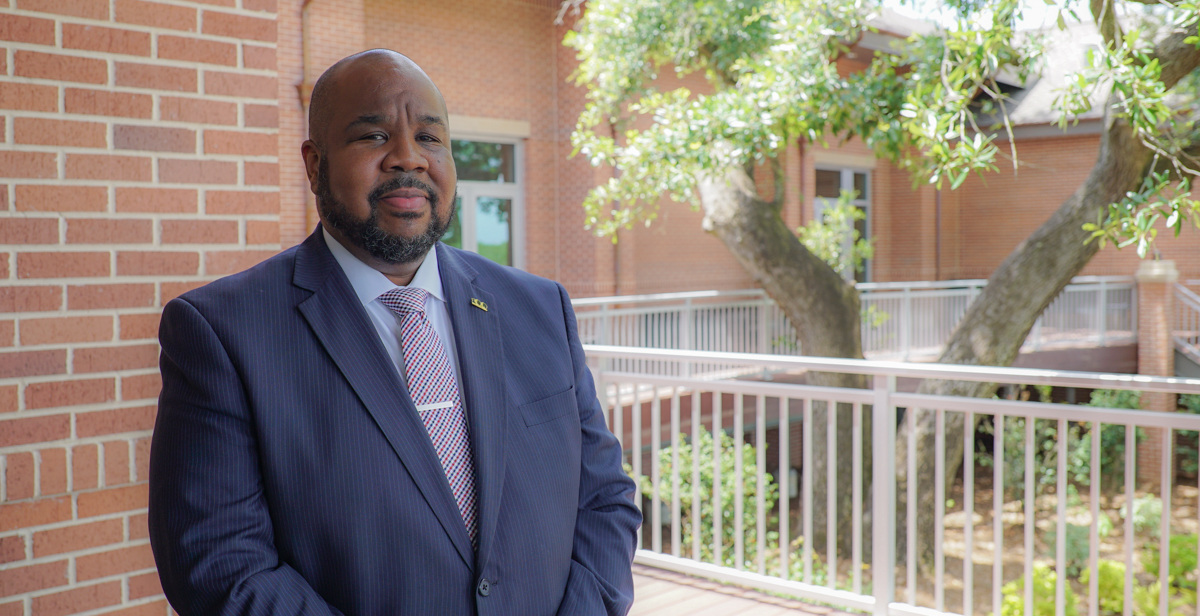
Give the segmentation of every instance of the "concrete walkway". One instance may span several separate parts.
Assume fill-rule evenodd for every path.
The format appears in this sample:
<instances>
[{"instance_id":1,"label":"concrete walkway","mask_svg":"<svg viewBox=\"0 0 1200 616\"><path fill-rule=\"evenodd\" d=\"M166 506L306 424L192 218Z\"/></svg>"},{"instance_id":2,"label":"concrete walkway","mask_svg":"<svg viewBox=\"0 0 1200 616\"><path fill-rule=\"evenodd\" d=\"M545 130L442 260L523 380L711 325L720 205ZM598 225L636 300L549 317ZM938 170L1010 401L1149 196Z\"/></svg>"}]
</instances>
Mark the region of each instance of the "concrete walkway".
<instances>
[{"instance_id":1,"label":"concrete walkway","mask_svg":"<svg viewBox=\"0 0 1200 616\"><path fill-rule=\"evenodd\" d=\"M635 588L635 602L629 616L851 616L846 613L827 607L817 606L676 573L635 564L633 568Z\"/></svg>"}]
</instances>

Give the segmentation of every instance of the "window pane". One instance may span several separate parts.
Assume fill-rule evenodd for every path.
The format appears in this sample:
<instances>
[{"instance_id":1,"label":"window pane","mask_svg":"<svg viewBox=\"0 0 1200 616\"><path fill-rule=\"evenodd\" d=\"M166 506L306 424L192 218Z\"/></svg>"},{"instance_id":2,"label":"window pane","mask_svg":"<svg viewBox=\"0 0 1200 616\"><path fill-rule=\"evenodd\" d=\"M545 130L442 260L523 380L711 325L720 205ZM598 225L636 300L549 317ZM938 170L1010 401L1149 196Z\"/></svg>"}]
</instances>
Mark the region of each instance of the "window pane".
<instances>
[{"instance_id":1,"label":"window pane","mask_svg":"<svg viewBox=\"0 0 1200 616\"><path fill-rule=\"evenodd\" d=\"M458 179L465 181L479 181L515 183L515 146L511 144L500 144L475 141L455 140L451 143Z\"/></svg>"},{"instance_id":2,"label":"window pane","mask_svg":"<svg viewBox=\"0 0 1200 616\"><path fill-rule=\"evenodd\" d=\"M863 173L854 173L854 189L857 194L856 199L865 200L869 199L868 189L867 174Z\"/></svg>"},{"instance_id":3,"label":"window pane","mask_svg":"<svg viewBox=\"0 0 1200 616\"><path fill-rule=\"evenodd\" d=\"M448 245L462 249L461 207L462 201L461 197L455 197L454 210L450 226L446 233L442 236L441 240Z\"/></svg>"},{"instance_id":4,"label":"window pane","mask_svg":"<svg viewBox=\"0 0 1200 616\"><path fill-rule=\"evenodd\" d=\"M479 197L476 202L476 241L478 254L503 265L512 265L510 248L511 228L511 218L510 214L512 203L511 199L506 199L490 197Z\"/></svg>"},{"instance_id":5,"label":"window pane","mask_svg":"<svg viewBox=\"0 0 1200 616\"><path fill-rule=\"evenodd\" d=\"M834 171L817 169L816 172L816 197L836 199L840 196L840 171Z\"/></svg>"}]
</instances>

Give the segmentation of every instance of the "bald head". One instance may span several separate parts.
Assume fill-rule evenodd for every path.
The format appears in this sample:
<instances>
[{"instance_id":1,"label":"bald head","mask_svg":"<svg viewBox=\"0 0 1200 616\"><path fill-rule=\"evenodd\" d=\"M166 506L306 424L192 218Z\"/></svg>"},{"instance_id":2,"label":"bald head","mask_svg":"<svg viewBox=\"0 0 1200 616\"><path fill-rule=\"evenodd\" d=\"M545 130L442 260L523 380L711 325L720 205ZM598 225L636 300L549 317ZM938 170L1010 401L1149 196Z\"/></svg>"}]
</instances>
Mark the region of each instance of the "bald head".
<instances>
[{"instance_id":1,"label":"bald head","mask_svg":"<svg viewBox=\"0 0 1200 616\"><path fill-rule=\"evenodd\" d=\"M347 80L360 85L363 79L346 79L347 76L359 77L375 75L375 80L384 79L389 72L424 80L433 87L441 103L443 115L446 115L446 107L439 90L425 72L407 56L388 49L372 49L343 58L326 70L318 79L311 94L309 108L309 138L322 149L325 145L326 132L330 124L332 110L336 101L343 97L354 97L361 94L357 89L342 87Z\"/></svg>"}]
</instances>

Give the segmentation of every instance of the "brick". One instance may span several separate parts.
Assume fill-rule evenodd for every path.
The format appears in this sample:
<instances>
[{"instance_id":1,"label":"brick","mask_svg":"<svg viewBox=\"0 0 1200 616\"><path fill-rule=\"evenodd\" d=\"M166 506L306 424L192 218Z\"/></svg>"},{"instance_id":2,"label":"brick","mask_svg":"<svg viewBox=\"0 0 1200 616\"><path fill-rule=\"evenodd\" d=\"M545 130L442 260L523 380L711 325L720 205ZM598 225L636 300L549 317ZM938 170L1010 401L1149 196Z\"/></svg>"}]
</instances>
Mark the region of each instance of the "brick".
<instances>
[{"instance_id":1,"label":"brick","mask_svg":"<svg viewBox=\"0 0 1200 616\"><path fill-rule=\"evenodd\" d=\"M150 455L152 443L151 437L137 439L135 443L135 481L148 481Z\"/></svg>"},{"instance_id":2,"label":"brick","mask_svg":"<svg viewBox=\"0 0 1200 616\"><path fill-rule=\"evenodd\" d=\"M43 211L56 213L82 211L98 212L107 210L108 204L108 189L100 186L19 185L15 188L15 206L18 211Z\"/></svg>"},{"instance_id":3,"label":"brick","mask_svg":"<svg viewBox=\"0 0 1200 616\"><path fill-rule=\"evenodd\" d=\"M277 28L275 19L259 18L214 11L202 11L203 33L211 35L268 42L276 42Z\"/></svg>"},{"instance_id":4,"label":"brick","mask_svg":"<svg viewBox=\"0 0 1200 616\"><path fill-rule=\"evenodd\" d=\"M163 244L238 244L238 223L234 221L212 220L162 220L161 225L161 240Z\"/></svg>"},{"instance_id":5,"label":"brick","mask_svg":"<svg viewBox=\"0 0 1200 616\"><path fill-rule=\"evenodd\" d=\"M199 274L199 254L195 252L123 252L117 253L117 275L142 276L190 276Z\"/></svg>"},{"instance_id":6,"label":"brick","mask_svg":"<svg viewBox=\"0 0 1200 616\"><path fill-rule=\"evenodd\" d=\"M55 45L55 26L53 20L9 14L0 14L0 40L6 41L48 45Z\"/></svg>"},{"instance_id":7,"label":"brick","mask_svg":"<svg viewBox=\"0 0 1200 616\"><path fill-rule=\"evenodd\" d=\"M280 243L279 223L275 221L252 221L246 221L246 243L250 245L263 244L270 244L275 245Z\"/></svg>"},{"instance_id":8,"label":"brick","mask_svg":"<svg viewBox=\"0 0 1200 616\"><path fill-rule=\"evenodd\" d=\"M15 334L16 330L15 321L11 320L0 320L0 347L10 347L15 346Z\"/></svg>"},{"instance_id":9,"label":"brick","mask_svg":"<svg viewBox=\"0 0 1200 616\"><path fill-rule=\"evenodd\" d=\"M17 378L31 376L40 376L62 374L66 373L66 350L21 351L0 353L0 378ZM40 421L30 419L29 427L31 436L37 432L33 427L42 425ZM19 438L20 435L0 433L0 447L4 446L5 437ZM7 429L17 430L19 426L12 424L5 424ZM22 441L26 442L39 442L37 441Z\"/></svg>"},{"instance_id":10,"label":"brick","mask_svg":"<svg viewBox=\"0 0 1200 616\"><path fill-rule=\"evenodd\" d=\"M69 244L128 244L151 243L153 239L152 220L128 219L73 218L67 220L66 238Z\"/></svg>"},{"instance_id":11,"label":"brick","mask_svg":"<svg viewBox=\"0 0 1200 616\"><path fill-rule=\"evenodd\" d=\"M148 529L148 514L134 514L128 516L129 524L129 537L131 541L148 538L149 534Z\"/></svg>"},{"instance_id":12,"label":"brick","mask_svg":"<svg viewBox=\"0 0 1200 616\"><path fill-rule=\"evenodd\" d=\"M33 454L29 452L17 452L6 455L6 462L5 478L7 486L6 500L10 501L28 499L33 497L35 493L35 462Z\"/></svg>"},{"instance_id":13,"label":"brick","mask_svg":"<svg viewBox=\"0 0 1200 616\"><path fill-rule=\"evenodd\" d=\"M101 316L76 316L22 319L20 326L22 346L75 343L84 342L98 342L111 340L113 336L113 317L106 315Z\"/></svg>"},{"instance_id":14,"label":"brick","mask_svg":"<svg viewBox=\"0 0 1200 616\"><path fill-rule=\"evenodd\" d=\"M191 68L173 67L148 64L117 62L115 77L116 85L170 91L180 91L193 92L197 91L197 71Z\"/></svg>"},{"instance_id":15,"label":"brick","mask_svg":"<svg viewBox=\"0 0 1200 616\"><path fill-rule=\"evenodd\" d=\"M222 275L235 273L246 269L274 255L274 251L260 251L248 250L246 251L219 251L209 252L205 255L206 261L206 272L213 275Z\"/></svg>"},{"instance_id":16,"label":"brick","mask_svg":"<svg viewBox=\"0 0 1200 616\"><path fill-rule=\"evenodd\" d=\"M279 172L277 163L268 163L246 162L244 176L246 185L254 185L279 186Z\"/></svg>"},{"instance_id":17,"label":"brick","mask_svg":"<svg viewBox=\"0 0 1200 616\"><path fill-rule=\"evenodd\" d=\"M78 497L78 510L80 518L90 517L147 508L148 499L148 484L143 483L129 486L108 489L92 492L81 493ZM35 557L36 555L36 535L35 537Z\"/></svg>"},{"instance_id":18,"label":"brick","mask_svg":"<svg viewBox=\"0 0 1200 616\"><path fill-rule=\"evenodd\" d=\"M66 164L66 178L110 180L141 181L146 182L151 181L152 175L151 159L142 157L109 155L68 154Z\"/></svg>"},{"instance_id":19,"label":"brick","mask_svg":"<svg viewBox=\"0 0 1200 616\"><path fill-rule=\"evenodd\" d=\"M107 0L18 0L17 5L18 9L47 13L51 13L98 20L107 20L109 16L109 6Z\"/></svg>"},{"instance_id":20,"label":"brick","mask_svg":"<svg viewBox=\"0 0 1200 616\"><path fill-rule=\"evenodd\" d=\"M0 447L4 447L54 441L70 437L70 414L53 415L34 417L22 417L0 420Z\"/></svg>"},{"instance_id":21,"label":"brick","mask_svg":"<svg viewBox=\"0 0 1200 616\"><path fill-rule=\"evenodd\" d=\"M96 522L80 524L33 533L33 550L34 558L86 549L122 541L124 532L121 520L114 519ZM79 498L86 494L94 494L98 492L80 493Z\"/></svg>"},{"instance_id":22,"label":"brick","mask_svg":"<svg viewBox=\"0 0 1200 616\"><path fill-rule=\"evenodd\" d=\"M119 320L120 339L124 340L143 339L152 339L157 337L159 323L162 318L158 312L151 314L126 314L120 315Z\"/></svg>"},{"instance_id":23,"label":"brick","mask_svg":"<svg viewBox=\"0 0 1200 616\"><path fill-rule=\"evenodd\" d=\"M68 309L79 310L152 307L154 303L154 289L152 284L101 284L97 285L74 285L67 287L67 301Z\"/></svg>"},{"instance_id":24,"label":"brick","mask_svg":"<svg viewBox=\"0 0 1200 616\"><path fill-rule=\"evenodd\" d=\"M89 25L73 24L63 24L63 48L81 49L99 52L125 55L150 56L151 44L149 33ZM105 2L105 11L107 12L107 2Z\"/></svg>"},{"instance_id":25,"label":"brick","mask_svg":"<svg viewBox=\"0 0 1200 616\"><path fill-rule=\"evenodd\" d=\"M73 360L74 372L78 374L87 373L152 368L157 365L158 353L157 345L136 345L75 349Z\"/></svg>"},{"instance_id":26,"label":"brick","mask_svg":"<svg viewBox=\"0 0 1200 616\"><path fill-rule=\"evenodd\" d=\"M53 218L25 218L7 217L0 226L0 244L58 244L58 220Z\"/></svg>"},{"instance_id":27,"label":"brick","mask_svg":"<svg viewBox=\"0 0 1200 616\"><path fill-rule=\"evenodd\" d=\"M159 159L159 181L165 183L229 184L235 184L237 180L237 164L233 162L189 159Z\"/></svg>"},{"instance_id":28,"label":"brick","mask_svg":"<svg viewBox=\"0 0 1200 616\"><path fill-rule=\"evenodd\" d=\"M277 70L277 57L276 50L271 48L243 44L243 64L245 68L256 69Z\"/></svg>"},{"instance_id":29,"label":"brick","mask_svg":"<svg viewBox=\"0 0 1200 616\"><path fill-rule=\"evenodd\" d=\"M133 600L144 597L162 594L162 590L160 578L157 573L150 573L129 577L129 594L130 600Z\"/></svg>"},{"instance_id":30,"label":"brick","mask_svg":"<svg viewBox=\"0 0 1200 616\"><path fill-rule=\"evenodd\" d=\"M237 103L224 102L201 99L163 96L160 100L160 117L165 121L179 121L193 123L224 125L237 125Z\"/></svg>"},{"instance_id":31,"label":"brick","mask_svg":"<svg viewBox=\"0 0 1200 616\"><path fill-rule=\"evenodd\" d=\"M137 546L122 548L94 554L76 557L76 580L84 581L141 570L154 568L155 564L150 544L143 544Z\"/></svg>"},{"instance_id":32,"label":"brick","mask_svg":"<svg viewBox=\"0 0 1200 616\"><path fill-rule=\"evenodd\" d=\"M237 66L237 44L201 39L162 35L158 39L158 49L157 54L159 58L179 60L192 62Z\"/></svg>"},{"instance_id":33,"label":"brick","mask_svg":"<svg viewBox=\"0 0 1200 616\"><path fill-rule=\"evenodd\" d=\"M0 604L0 616L24 616L24 601L21 599L18 600Z\"/></svg>"},{"instance_id":34,"label":"brick","mask_svg":"<svg viewBox=\"0 0 1200 616\"><path fill-rule=\"evenodd\" d=\"M25 559L26 544L24 538L20 536L9 536L0 538L0 564L12 562Z\"/></svg>"},{"instance_id":35,"label":"brick","mask_svg":"<svg viewBox=\"0 0 1200 616\"><path fill-rule=\"evenodd\" d=\"M108 252L39 252L35 253L17 253L17 274L20 279L71 277L105 277L110 275Z\"/></svg>"},{"instance_id":36,"label":"brick","mask_svg":"<svg viewBox=\"0 0 1200 616\"><path fill-rule=\"evenodd\" d=\"M52 153L8 151L0 151L0 169L4 169L4 178L53 178L57 177L56 155Z\"/></svg>"},{"instance_id":37,"label":"brick","mask_svg":"<svg viewBox=\"0 0 1200 616\"><path fill-rule=\"evenodd\" d=\"M11 253L5 252L0 252L0 279L6 279L11 278L9 264Z\"/></svg>"},{"instance_id":38,"label":"brick","mask_svg":"<svg viewBox=\"0 0 1200 616\"><path fill-rule=\"evenodd\" d=\"M76 433L81 438L135 432L149 431L153 428L156 415L156 407L152 406L137 407L80 413L76 413Z\"/></svg>"},{"instance_id":39,"label":"brick","mask_svg":"<svg viewBox=\"0 0 1200 616\"><path fill-rule=\"evenodd\" d=\"M151 126L116 125L113 127L114 135L114 149L159 151L192 153L196 153L196 136L193 130L181 128L170 128Z\"/></svg>"},{"instance_id":40,"label":"brick","mask_svg":"<svg viewBox=\"0 0 1200 616\"><path fill-rule=\"evenodd\" d=\"M61 560L53 562L32 565L0 571L0 596L6 597L67 584L67 560Z\"/></svg>"},{"instance_id":41,"label":"brick","mask_svg":"<svg viewBox=\"0 0 1200 616\"><path fill-rule=\"evenodd\" d=\"M116 397L115 378L105 378L103 379L93 379L32 383L25 388L26 409L37 409L92 404L99 404L114 401Z\"/></svg>"},{"instance_id":42,"label":"brick","mask_svg":"<svg viewBox=\"0 0 1200 616\"><path fill-rule=\"evenodd\" d=\"M0 312L37 312L57 310L62 307L62 288L55 286L0 286Z\"/></svg>"},{"instance_id":43,"label":"brick","mask_svg":"<svg viewBox=\"0 0 1200 616\"><path fill-rule=\"evenodd\" d=\"M268 105L255 105L247 104L244 108L244 120L245 126L250 127L278 128L279 124L279 110L278 106ZM277 154L277 150L271 154Z\"/></svg>"},{"instance_id":44,"label":"brick","mask_svg":"<svg viewBox=\"0 0 1200 616\"><path fill-rule=\"evenodd\" d=\"M278 139L276 135L261 133L255 133L238 131L206 130L204 134L204 153L209 154L227 154L249 156L275 156L278 152Z\"/></svg>"},{"instance_id":45,"label":"brick","mask_svg":"<svg viewBox=\"0 0 1200 616\"><path fill-rule=\"evenodd\" d=\"M161 375L156 372L149 374L123 377L121 383L122 399L126 401L153 399L157 398L161 390Z\"/></svg>"},{"instance_id":46,"label":"brick","mask_svg":"<svg viewBox=\"0 0 1200 616\"><path fill-rule=\"evenodd\" d=\"M105 485L111 487L130 483L129 443L125 441L109 441L104 444Z\"/></svg>"},{"instance_id":47,"label":"brick","mask_svg":"<svg viewBox=\"0 0 1200 616\"><path fill-rule=\"evenodd\" d=\"M169 605L165 600L161 600L106 612L101 613L100 616L161 616L165 613L176 614L175 610L169 610ZM157 573L145 575L152 575L157 579Z\"/></svg>"},{"instance_id":48,"label":"brick","mask_svg":"<svg viewBox=\"0 0 1200 616\"><path fill-rule=\"evenodd\" d=\"M151 95L76 88L66 88L64 95L64 108L67 113L151 119L153 110L153 100Z\"/></svg>"},{"instance_id":49,"label":"brick","mask_svg":"<svg viewBox=\"0 0 1200 616\"><path fill-rule=\"evenodd\" d=\"M271 12L272 13L277 12L277 0L243 0L242 6L244 10Z\"/></svg>"},{"instance_id":50,"label":"brick","mask_svg":"<svg viewBox=\"0 0 1200 616\"><path fill-rule=\"evenodd\" d=\"M0 108L11 110L54 112L58 111L58 88L54 86L7 82L0 82Z\"/></svg>"},{"instance_id":51,"label":"brick","mask_svg":"<svg viewBox=\"0 0 1200 616\"><path fill-rule=\"evenodd\" d=\"M121 603L121 584L118 580L90 586L75 588L57 593L34 597L32 603L33 612L42 616L63 616L97 609Z\"/></svg>"},{"instance_id":52,"label":"brick","mask_svg":"<svg viewBox=\"0 0 1200 616\"><path fill-rule=\"evenodd\" d=\"M161 283L161 291L160 296L163 304L189 291L204 285L209 281L185 281L183 282L165 282Z\"/></svg>"},{"instance_id":53,"label":"brick","mask_svg":"<svg viewBox=\"0 0 1200 616\"><path fill-rule=\"evenodd\" d=\"M272 77L223 72L205 71L205 94L267 99L278 99L277 79Z\"/></svg>"},{"instance_id":54,"label":"brick","mask_svg":"<svg viewBox=\"0 0 1200 616\"><path fill-rule=\"evenodd\" d=\"M67 477L66 450L62 448L46 449L39 452L40 462L39 472L40 484L40 494L44 496L62 494L66 492L68 487Z\"/></svg>"},{"instance_id":55,"label":"brick","mask_svg":"<svg viewBox=\"0 0 1200 616\"><path fill-rule=\"evenodd\" d=\"M44 118L15 118L14 123L14 135L15 143L22 144L103 148L107 147L107 128L105 124L92 122L68 121Z\"/></svg>"},{"instance_id":56,"label":"brick","mask_svg":"<svg viewBox=\"0 0 1200 616\"><path fill-rule=\"evenodd\" d=\"M197 10L192 8L137 0L117 0L115 6L115 13L116 21L153 27L184 31L195 31L197 22Z\"/></svg>"},{"instance_id":57,"label":"brick","mask_svg":"<svg viewBox=\"0 0 1200 616\"><path fill-rule=\"evenodd\" d=\"M17 385L8 385L6 386L0 386L0 413L8 413L17 411L19 402Z\"/></svg>"},{"instance_id":58,"label":"brick","mask_svg":"<svg viewBox=\"0 0 1200 616\"><path fill-rule=\"evenodd\" d=\"M99 483L99 449L98 445L90 444L72 447L72 488L76 491L98 487Z\"/></svg>"},{"instance_id":59,"label":"brick","mask_svg":"<svg viewBox=\"0 0 1200 616\"><path fill-rule=\"evenodd\" d=\"M243 191L207 191L205 198L206 206L205 210L207 214L220 215L279 214L279 192Z\"/></svg>"},{"instance_id":60,"label":"brick","mask_svg":"<svg viewBox=\"0 0 1200 616\"><path fill-rule=\"evenodd\" d=\"M121 212L178 213L194 213L198 211L198 192L194 189L134 188L117 187L116 192L116 211Z\"/></svg>"},{"instance_id":61,"label":"brick","mask_svg":"<svg viewBox=\"0 0 1200 616\"><path fill-rule=\"evenodd\" d=\"M60 81L105 84L108 80L107 61L99 59L21 50L14 52L14 72L16 76Z\"/></svg>"}]
</instances>

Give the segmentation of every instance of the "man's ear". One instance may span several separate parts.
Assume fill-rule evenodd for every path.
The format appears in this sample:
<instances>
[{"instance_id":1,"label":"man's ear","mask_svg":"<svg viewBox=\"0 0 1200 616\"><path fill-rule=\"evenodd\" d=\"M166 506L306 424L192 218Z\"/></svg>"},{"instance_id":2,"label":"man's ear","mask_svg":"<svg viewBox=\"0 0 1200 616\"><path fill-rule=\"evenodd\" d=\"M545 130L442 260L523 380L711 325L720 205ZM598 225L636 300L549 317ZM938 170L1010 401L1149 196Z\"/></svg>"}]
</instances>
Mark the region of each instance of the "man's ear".
<instances>
[{"instance_id":1,"label":"man's ear","mask_svg":"<svg viewBox=\"0 0 1200 616\"><path fill-rule=\"evenodd\" d=\"M320 149L311 139L305 141L302 145L302 153L306 168L306 172L310 185L310 190L315 194L317 193L319 168L321 160L321 154Z\"/></svg>"}]
</instances>

